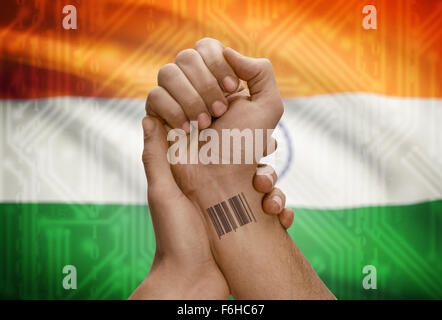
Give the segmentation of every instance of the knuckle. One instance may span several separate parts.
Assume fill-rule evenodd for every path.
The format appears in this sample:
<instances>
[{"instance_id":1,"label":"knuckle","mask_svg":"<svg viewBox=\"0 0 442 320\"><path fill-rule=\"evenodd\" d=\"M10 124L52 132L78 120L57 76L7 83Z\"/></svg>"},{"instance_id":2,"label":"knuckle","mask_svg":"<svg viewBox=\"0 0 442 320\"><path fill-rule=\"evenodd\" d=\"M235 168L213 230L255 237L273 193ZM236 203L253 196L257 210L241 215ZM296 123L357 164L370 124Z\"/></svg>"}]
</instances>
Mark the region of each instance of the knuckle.
<instances>
[{"instance_id":1,"label":"knuckle","mask_svg":"<svg viewBox=\"0 0 442 320\"><path fill-rule=\"evenodd\" d=\"M163 92L161 87L157 86L153 88L152 88L148 95L147 99L148 103L148 104L153 103L155 103L162 94Z\"/></svg>"},{"instance_id":2,"label":"knuckle","mask_svg":"<svg viewBox=\"0 0 442 320\"><path fill-rule=\"evenodd\" d=\"M169 63L161 67L158 73L158 82L159 84L163 82L163 81L167 81L167 80L177 76L178 71L179 73L178 67L176 64L172 63Z\"/></svg>"},{"instance_id":3,"label":"knuckle","mask_svg":"<svg viewBox=\"0 0 442 320\"><path fill-rule=\"evenodd\" d=\"M202 101L199 97L191 97L193 98L189 98L185 103L185 107L186 109L189 113L192 117L192 115L196 117L203 109L204 111L205 106Z\"/></svg>"},{"instance_id":4,"label":"knuckle","mask_svg":"<svg viewBox=\"0 0 442 320\"><path fill-rule=\"evenodd\" d=\"M160 105L161 97L164 93L164 89L162 87L156 86L149 93L147 97L145 107L147 115L148 114L156 114L158 111L158 106Z\"/></svg>"},{"instance_id":5,"label":"knuckle","mask_svg":"<svg viewBox=\"0 0 442 320\"><path fill-rule=\"evenodd\" d=\"M213 70L216 74L224 74L224 72L223 72L226 68L224 63L225 62L219 59L212 59L207 65L207 68L208 66L209 70Z\"/></svg>"},{"instance_id":6,"label":"knuckle","mask_svg":"<svg viewBox=\"0 0 442 320\"><path fill-rule=\"evenodd\" d=\"M219 87L218 82L214 79L210 79L212 80L207 81L203 84L201 86L200 90L202 95L212 95L218 91Z\"/></svg>"},{"instance_id":7,"label":"knuckle","mask_svg":"<svg viewBox=\"0 0 442 320\"><path fill-rule=\"evenodd\" d=\"M199 53L194 49L187 49L180 51L177 55L174 61L178 64L188 64L195 60L199 55Z\"/></svg>"},{"instance_id":8,"label":"knuckle","mask_svg":"<svg viewBox=\"0 0 442 320\"><path fill-rule=\"evenodd\" d=\"M270 60L266 58L262 58L258 59L258 62L263 69L268 70L273 70L273 68L272 64Z\"/></svg>"},{"instance_id":9,"label":"knuckle","mask_svg":"<svg viewBox=\"0 0 442 320\"><path fill-rule=\"evenodd\" d=\"M176 121L176 122L185 121L185 117L183 112L182 110L178 108L168 107L167 109L168 117L167 121L168 120L173 122Z\"/></svg>"},{"instance_id":10,"label":"knuckle","mask_svg":"<svg viewBox=\"0 0 442 320\"><path fill-rule=\"evenodd\" d=\"M197 49L207 46L214 45L218 45L220 42L218 40L208 37L206 37L201 39L196 42L194 47Z\"/></svg>"}]
</instances>

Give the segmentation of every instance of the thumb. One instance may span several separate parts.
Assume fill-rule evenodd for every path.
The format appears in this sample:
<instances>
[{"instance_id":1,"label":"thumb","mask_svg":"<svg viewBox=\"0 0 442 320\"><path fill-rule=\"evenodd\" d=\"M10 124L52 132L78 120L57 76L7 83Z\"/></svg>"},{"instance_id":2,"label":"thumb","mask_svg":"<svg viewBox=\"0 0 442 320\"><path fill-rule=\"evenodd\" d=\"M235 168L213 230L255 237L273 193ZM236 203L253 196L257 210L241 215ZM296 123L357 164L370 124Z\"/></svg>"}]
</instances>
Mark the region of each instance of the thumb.
<instances>
[{"instance_id":1,"label":"thumb","mask_svg":"<svg viewBox=\"0 0 442 320\"><path fill-rule=\"evenodd\" d=\"M244 56L231 48L225 48L223 52L225 57L238 77L247 82L248 87L253 101L257 101L270 103L281 100L277 87L276 81L274 76L272 64L268 59L257 59Z\"/></svg>"},{"instance_id":2,"label":"thumb","mask_svg":"<svg viewBox=\"0 0 442 320\"><path fill-rule=\"evenodd\" d=\"M170 165L167 159L168 144L166 136L166 131L161 122L153 116L147 116L142 121L144 136L144 148L142 158L148 183L149 191L156 189L166 194L172 192L178 192L179 190L171 171Z\"/></svg>"}]
</instances>

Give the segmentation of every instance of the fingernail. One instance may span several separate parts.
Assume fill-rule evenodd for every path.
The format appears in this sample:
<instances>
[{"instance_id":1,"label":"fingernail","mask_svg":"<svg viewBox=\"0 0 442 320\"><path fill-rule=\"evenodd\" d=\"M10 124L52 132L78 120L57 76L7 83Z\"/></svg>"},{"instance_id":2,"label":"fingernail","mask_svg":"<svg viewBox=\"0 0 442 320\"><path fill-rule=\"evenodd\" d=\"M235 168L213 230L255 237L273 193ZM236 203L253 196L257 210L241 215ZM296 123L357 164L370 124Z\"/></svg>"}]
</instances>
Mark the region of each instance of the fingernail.
<instances>
[{"instance_id":1,"label":"fingernail","mask_svg":"<svg viewBox=\"0 0 442 320\"><path fill-rule=\"evenodd\" d=\"M210 126L211 120L208 114L206 113L200 113L197 118L198 120L198 126L202 129L204 129Z\"/></svg>"},{"instance_id":2,"label":"fingernail","mask_svg":"<svg viewBox=\"0 0 442 320\"><path fill-rule=\"evenodd\" d=\"M227 109L227 107L223 102L219 101L215 101L212 105L212 110L215 116L218 117L225 113L225 112Z\"/></svg>"},{"instance_id":3,"label":"fingernail","mask_svg":"<svg viewBox=\"0 0 442 320\"><path fill-rule=\"evenodd\" d=\"M237 87L237 83L234 78L230 76L226 76L222 81L222 82L224 89L230 92L233 92Z\"/></svg>"},{"instance_id":4,"label":"fingernail","mask_svg":"<svg viewBox=\"0 0 442 320\"><path fill-rule=\"evenodd\" d=\"M155 121L149 118L150 117L145 117L143 120L143 126L144 136L147 136L154 130L155 126Z\"/></svg>"},{"instance_id":5,"label":"fingernail","mask_svg":"<svg viewBox=\"0 0 442 320\"><path fill-rule=\"evenodd\" d=\"M191 132L190 131L190 123L191 122L187 121L182 125L182 129L187 133Z\"/></svg>"},{"instance_id":6,"label":"fingernail","mask_svg":"<svg viewBox=\"0 0 442 320\"><path fill-rule=\"evenodd\" d=\"M276 195L273 195L271 199L275 202L277 203L278 207L278 211L279 213L282 209L282 200L280 196Z\"/></svg>"},{"instance_id":7,"label":"fingernail","mask_svg":"<svg viewBox=\"0 0 442 320\"><path fill-rule=\"evenodd\" d=\"M269 179L273 187L275 180L274 182L273 171L274 171L272 167L268 166L263 166L265 167L258 167L256 173L256 175L264 176L268 179Z\"/></svg>"}]
</instances>

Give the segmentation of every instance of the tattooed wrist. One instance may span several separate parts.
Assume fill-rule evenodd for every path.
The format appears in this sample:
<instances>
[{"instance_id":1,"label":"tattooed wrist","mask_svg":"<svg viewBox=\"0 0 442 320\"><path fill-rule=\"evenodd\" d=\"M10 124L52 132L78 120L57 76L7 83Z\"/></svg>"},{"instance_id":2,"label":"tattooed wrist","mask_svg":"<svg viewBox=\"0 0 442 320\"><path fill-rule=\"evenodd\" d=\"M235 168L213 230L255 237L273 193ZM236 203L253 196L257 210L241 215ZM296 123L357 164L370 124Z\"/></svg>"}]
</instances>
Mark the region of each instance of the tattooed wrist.
<instances>
[{"instance_id":1,"label":"tattooed wrist","mask_svg":"<svg viewBox=\"0 0 442 320\"><path fill-rule=\"evenodd\" d=\"M255 215L246 198L243 192L238 194L212 206L207 208L206 211L209 217L213 227L219 239L223 236L233 231L236 232L238 228L253 222L257 222Z\"/></svg>"}]
</instances>

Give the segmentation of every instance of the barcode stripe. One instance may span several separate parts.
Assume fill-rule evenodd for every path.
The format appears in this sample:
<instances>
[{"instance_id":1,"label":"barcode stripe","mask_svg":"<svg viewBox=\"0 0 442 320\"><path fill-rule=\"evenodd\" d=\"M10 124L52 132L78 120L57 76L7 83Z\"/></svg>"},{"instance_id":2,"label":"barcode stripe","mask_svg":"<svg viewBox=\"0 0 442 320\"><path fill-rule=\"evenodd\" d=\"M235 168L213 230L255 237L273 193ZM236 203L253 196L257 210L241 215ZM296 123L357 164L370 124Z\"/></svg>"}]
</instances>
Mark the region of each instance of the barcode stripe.
<instances>
[{"instance_id":1,"label":"barcode stripe","mask_svg":"<svg viewBox=\"0 0 442 320\"><path fill-rule=\"evenodd\" d=\"M216 232L217 232L218 237L220 237L220 234L213 216L212 211L211 213L212 208L208 208L207 211L214 227Z\"/></svg>"},{"instance_id":2,"label":"barcode stripe","mask_svg":"<svg viewBox=\"0 0 442 320\"><path fill-rule=\"evenodd\" d=\"M223 235L237 229L239 224L240 227L251 222L256 221L256 219L243 193L241 193L206 209L212 223L217 234L219 238Z\"/></svg>"},{"instance_id":3,"label":"barcode stripe","mask_svg":"<svg viewBox=\"0 0 442 320\"><path fill-rule=\"evenodd\" d=\"M234 196L233 200L238 210L238 212L241 216L242 219L244 223L242 224L246 224L250 222L250 220L245 213L241 203L240 204L239 196L235 197Z\"/></svg>"},{"instance_id":4,"label":"barcode stripe","mask_svg":"<svg viewBox=\"0 0 442 320\"><path fill-rule=\"evenodd\" d=\"M218 226L218 228L220 231L220 236L225 234L224 230L223 230L220 222L218 217L213 209L212 207L212 209L213 215L215 219Z\"/></svg>"},{"instance_id":5,"label":"barcode stripe","mask_svg":"<svg viewBox=\"0 0 442 320\"><path fill-rule=\"evenodd\" d=\"M239 214L237 209L233 200L233 198L232 198L228 200L231 207L232 208L235 215L241 227L242 225L243 227L244 223L240 215Z\"/></svg>"},{"instance_id":6,"label":"barcode stripe","mask_svg":"<svg viewBox=\"0 0 442 320\"><path fill-rule=\"evenodd\" d=\"M256 218L246 198L244 194L245 193L241 193L242 197L244 200L249 210L249 211L253 217L254 221L257 222Z\"/></svg>"},{"instance_id":7,"label":"barcode stripe","mask_svg":"<svg viewBox=\"0 0 442 320\"><path fill-rule=\"evenodd\" d=\"M232 225L234 232L238 228L236 223L232 215L228 206L224 200L221 204L229 220L231 225Z\"/></svg>"},{"instance_id":8,"label":"barcode stripe","mask_svg":"<svg viewBox=\"0 0 442 320\"><path fill-rule=\"evenodd\" d=\"M248 210L243 201L241 195L238 196L240 201L241 201L242 206L244 209L247 215L249 221L253 220L252 219L248 211Z\"/></svg>"},{"instance_id":9,"label":"barcode stripe","mask_svg":"<svg viewBox=\"0 0 442 320\"><path fill-rule=\"evenodd\" d=\"M219 223L217 220L216 216L212 207L211 207L207 209L207 211L216 231L219 238L221 238L221 237L224 233L222 229L220 229Z\"/></svg>"},{"instance_id":10,"label":"barcode stripe","mask_svg":"<svg viewBox=\"0 0 442 320\"><path fill-rule=\"evenodd\" d=\"M230 232L232 229L223 211L223 209L220 204L218 204L214 206L215 210L216 211L218 216L220 219L222 225L226 233Z\"/></svg>"}]
</instances>

